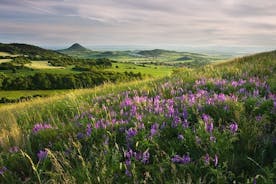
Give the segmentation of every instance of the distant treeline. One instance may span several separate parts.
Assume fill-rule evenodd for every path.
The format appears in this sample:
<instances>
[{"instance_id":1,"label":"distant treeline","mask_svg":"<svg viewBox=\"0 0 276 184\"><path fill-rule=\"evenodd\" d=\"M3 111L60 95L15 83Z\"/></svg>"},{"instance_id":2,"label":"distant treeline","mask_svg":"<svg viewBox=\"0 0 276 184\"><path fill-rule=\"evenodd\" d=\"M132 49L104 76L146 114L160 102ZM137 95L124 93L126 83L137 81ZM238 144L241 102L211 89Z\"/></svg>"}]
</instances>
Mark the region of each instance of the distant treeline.
<instances>
[{"instance_id":1,"label":"distant treeline","mask_svg":"<svg viewBox=\"0 0 276 184\"><path fill-rule=\"evenodd\" d=\"M141 73L126 72L122 73L102 71L98 70L94 70L96 71L84 72L77 74L63 74L41 73L37 73L34 75L25 76L9 77L0 74L0 89L7 90L35 90L42 89L40 90L49 89L69 89L84 88L93 87L102 84L106 82L127 81L135 79L142 79L143 77Z\"/></svg>"},{"instance_id":2,"label":"distant treeline","mask_svg":"<svg viewBox=\"0 0 276 184\"><path fill-rule=\"evenodd\" d=\"M5 97L0 98L0 103L15 103L19 102L28 101L35 98L40 97L45 97L48 95L43 95L35 94L37 95L27 96L22 96L18 98L14 99L10 99Z\"/></svg>"},{"instance_id":3,"label":"distant treeline","mask_svg":"<svg viewBox=\"0 0 276 184\"><path fill-rule=\"evenodd\" d=\"M69 57L64 57L62 58L52 58L52 59L48 61L52 66L66 66L70 65L81 66L93 66L103 68L107 68L112 66L112 61L106 58L92 59L84 59Z\"/></svg>"}]
</instances>

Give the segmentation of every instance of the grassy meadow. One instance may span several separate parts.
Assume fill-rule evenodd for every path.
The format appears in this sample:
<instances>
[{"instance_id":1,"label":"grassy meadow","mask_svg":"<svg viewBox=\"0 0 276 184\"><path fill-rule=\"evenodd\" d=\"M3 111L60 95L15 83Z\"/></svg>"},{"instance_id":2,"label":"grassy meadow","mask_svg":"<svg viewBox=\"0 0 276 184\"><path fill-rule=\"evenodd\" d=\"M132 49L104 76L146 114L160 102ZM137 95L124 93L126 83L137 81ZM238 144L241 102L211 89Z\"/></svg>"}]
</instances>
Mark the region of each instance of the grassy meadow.
<instances>
[{"instance_id":1,"label":"grassy meadow","mask_svg":"<svg viewBox=\"0 0 276 184\"><path fill-rule=\"evenodd\" d=\"M11 104L0 108L0 183L7 183L272 183L276 182L276 147L275 143L276 131L275 125L276 113L276 86L275 81L276 51L241 58L220 64L213 64L198 68L182 68L174 71L172 75L159 78L125 83L106 84L92 89L84 89L71 91L65 94L46 98L42 98L16 104ZM118 64L118 70L124 71L126 65Z\"/></svg>"}]
</instances>

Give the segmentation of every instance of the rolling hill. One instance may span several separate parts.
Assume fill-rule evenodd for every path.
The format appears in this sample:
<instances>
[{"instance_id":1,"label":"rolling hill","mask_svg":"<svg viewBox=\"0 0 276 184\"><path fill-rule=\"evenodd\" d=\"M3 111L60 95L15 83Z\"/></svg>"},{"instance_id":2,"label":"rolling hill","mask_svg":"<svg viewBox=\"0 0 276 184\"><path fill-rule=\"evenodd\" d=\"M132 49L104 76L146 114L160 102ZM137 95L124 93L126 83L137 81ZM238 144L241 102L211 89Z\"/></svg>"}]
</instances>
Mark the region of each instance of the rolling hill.
<instances>
[{"instance_id":1,"label":"rolling hill","mask_svg":"<svg viewBox=\"0 0 276 184\"><path fill-rule=\"evenodd\" d=\"M53 58L53 57L57 58L61 57L65 57L66 55L63 54L56 51L46 49L36 46L27 44L15 43L8 44L0 43L0 52L6 52L12 54L23 55L27 55L28 57L37 58Z\"/></svg>"}]
</instances>

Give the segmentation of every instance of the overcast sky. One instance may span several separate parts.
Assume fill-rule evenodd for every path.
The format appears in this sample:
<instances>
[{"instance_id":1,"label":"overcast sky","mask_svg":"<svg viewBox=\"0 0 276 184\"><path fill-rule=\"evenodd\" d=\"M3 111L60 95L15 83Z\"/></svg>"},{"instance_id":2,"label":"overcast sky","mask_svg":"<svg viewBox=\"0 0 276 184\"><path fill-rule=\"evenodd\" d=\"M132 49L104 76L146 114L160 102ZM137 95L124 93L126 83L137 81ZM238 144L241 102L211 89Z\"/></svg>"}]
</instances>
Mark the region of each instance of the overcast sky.
<instances>
[{"instance_id":1,"label":"overcast sky","mask_svg":"<svg viewBox=\"0 0 276 184\"><path fill-rule=\"evenodd\" d=\"M78 42L85 45L159 45L174 44L178 45L205 46L211 45L246 46L276 47L276 0L0 0L0 42L22 42L42 45L54 45L63 46Z\"/></svg>"}]
</instances>

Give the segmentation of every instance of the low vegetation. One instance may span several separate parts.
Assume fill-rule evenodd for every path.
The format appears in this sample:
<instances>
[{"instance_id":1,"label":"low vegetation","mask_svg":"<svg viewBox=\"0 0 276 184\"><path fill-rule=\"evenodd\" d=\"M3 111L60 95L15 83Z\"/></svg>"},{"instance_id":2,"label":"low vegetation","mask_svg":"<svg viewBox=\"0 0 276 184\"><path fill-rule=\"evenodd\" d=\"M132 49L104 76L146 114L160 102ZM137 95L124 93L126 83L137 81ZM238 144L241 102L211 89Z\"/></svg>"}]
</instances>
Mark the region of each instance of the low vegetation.
<instances>
[{"instance_id":1,"label":"low vegetation","mask_svg":"<svg viewBox=\"0 0 276 184\"><path fill-rule=\"evenodd\" d=\"M275 144L276 130L275 126L276 112L276 88L275 81L276 51L237 59L226 63L191 69L187 68L175 70L173 76L155 80L149 80L118 84L110 84L93 89L81 90L62 96L36 100L8 106L0 111L1 125L0 182L5 183L271 183L275 183L276 177L276 148Z\"/></svg>"}]
</instances>

